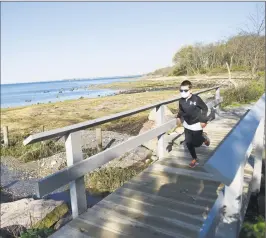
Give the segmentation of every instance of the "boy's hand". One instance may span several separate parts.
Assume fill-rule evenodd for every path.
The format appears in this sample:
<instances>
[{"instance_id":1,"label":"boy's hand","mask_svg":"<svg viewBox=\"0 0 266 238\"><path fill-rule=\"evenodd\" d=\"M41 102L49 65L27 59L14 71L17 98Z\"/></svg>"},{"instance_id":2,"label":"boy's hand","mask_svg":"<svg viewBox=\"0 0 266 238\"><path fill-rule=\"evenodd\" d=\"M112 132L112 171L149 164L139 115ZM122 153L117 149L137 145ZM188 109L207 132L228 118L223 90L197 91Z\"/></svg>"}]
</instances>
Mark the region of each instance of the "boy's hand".
<instances>
[{"instance_id":1,"label":"boy's hand","mask_svg":"<svg viewBox=\"0 0 266 238\"><path fill-rule=\"evenodd\" d=\"M176 123L177 127L181 127L182 123L180 118L177 118Z\"/></svg>"},{"instance_id":2,"label":"boy's hand","mask_svg":"<svg viewBox=\"0 0 266 238\"><path fill-rule=\"evenodd\" d=\"M208 123L200 123L202 128L205 128L207 124Z\"/></svg>"}]
</instances>

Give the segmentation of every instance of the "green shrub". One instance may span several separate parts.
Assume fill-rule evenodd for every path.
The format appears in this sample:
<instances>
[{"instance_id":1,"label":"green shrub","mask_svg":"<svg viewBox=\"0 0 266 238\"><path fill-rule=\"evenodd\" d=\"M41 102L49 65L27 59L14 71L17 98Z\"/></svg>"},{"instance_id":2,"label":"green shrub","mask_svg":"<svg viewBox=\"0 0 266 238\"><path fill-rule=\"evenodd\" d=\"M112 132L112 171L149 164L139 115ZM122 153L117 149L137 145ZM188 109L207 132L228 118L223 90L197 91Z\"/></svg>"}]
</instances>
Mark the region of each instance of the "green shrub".
<instances>
[{"instance_id":1,"label":"green shrub","mask_svg":"<svg viewBox=\"0 0 266 238\"><path fill-rule=\"evenodd\" d=\"M232 64L231 71L235 71L242 72L249 71L250 69L250 67L243 66L239 66L233 65Z\"/></svg>"},{"instance_id":2,"label":"green shrub","mask_svg":"<svg viewBox=\"0 0 266 238\"><path fill-rule=\"evenodd\" d=\"M22 161L27 162L41 159L42 158L48 157L57 153L64 151L64 147L63 145L53 141L54 140L49 140L42 143L40 142L25 146L24 147L23 142L24 138L23 135L13 135L10 139L10 146L8 147L2 147L1 150L1 156L10 156L21 159Z\"/></svg>"},{"instance_id":3,"label":"green shrub","mask_svg":"<svg viewBox=\"0 0 266 238\"><path fill-rule=\"evenodd\" d=\"M21 238L46 238L51 235L54 231L54 229L50 228L44 228L42 229L29 229L25 232L22 233L20 237Z\"/></svg>"},{"instance_id":4,"label":"green shrub","mask_svg":"<svg viewBox=\"0 0 266 238\"><path fill-rule=\"evenodd\" d=\"M218 67L214 68L210 70L209 69L208 75L217 74L222 73L226 73L227 71L228 73L227 68L223 67Z\"/></svg>"},{"instance_id":5,"label":"green shrub","mask_svg":"<svg viewBox=\"0 0 266 238\"><path fill-rule=\"evenodd\" d=\"M266 227L265 224L265 220L263 217L259 217L255 223L246 222L244 223L240 233L240 236L238 237L245 238L264 238L265 236L265 231Z\"/></svg>"},{"instance_id":6,"label":"green shrub","mask_svg":"<svg viewBox=\"0 0 266 238\"><path fill-rule=\"evenodd\" d=\"M265 77L265 71L260 71L257 73L258 77Z\"/></svg>"},{"instance_id":7,"label":"green shrub","mask_svg":"<svg viewBox=\"0 0 266 238\"><path fill-rule=\"evenodd\" d=\"M223 107L235 104L244 104L256 101L263 95L264 91L264 81L262 80L256 80L258 81L252 80L250 80L247 82L239 85L235 88L228 88L222 91L223 101L222 105Z\"/></svg>"},{"instance_id":8,"label":"green shrub","mask_svg":"<svg viewBox=\"0 0 266 238\"><path fill-rule=\"evenodd\" d=\"M201 69L200 70L200 74L206 74L207 72L207 70L203 68Z\"/></svg>"},{"instance_id":9,"label":"green shrub","mask_svg":"<svg viewBox=\"0 0 266 238\"><path fill-rule=\"evenodd\" d=\"M171 73L170 77L171 76L182 76L187 74L187 71L185 69L177 67L175 67Z\"/></svg>"}]
</instances>

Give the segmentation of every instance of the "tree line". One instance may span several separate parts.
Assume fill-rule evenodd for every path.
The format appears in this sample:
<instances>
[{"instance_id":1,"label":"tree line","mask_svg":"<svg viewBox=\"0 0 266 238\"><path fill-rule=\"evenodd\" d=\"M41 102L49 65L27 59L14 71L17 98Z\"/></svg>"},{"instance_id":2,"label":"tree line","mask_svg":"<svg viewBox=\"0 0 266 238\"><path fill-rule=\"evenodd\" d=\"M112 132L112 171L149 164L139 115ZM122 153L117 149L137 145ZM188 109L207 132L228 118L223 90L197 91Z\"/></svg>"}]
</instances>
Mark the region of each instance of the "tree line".
<instances>
[{"instance_id":1,"label":"tree line","mask_svg":"<svg viewBox=\"0 0 266 238\"><path fill-rule=\"evenodd\" d=\"M259 71L264 71L265 65L265 9L257 5L256 12L248 17L247 25L243 28L238 30L237 34L228 38L227 40L209 44L197 43L185 46L180 49L174 54L173 61L174 66L156 70L153 74L173 75L173 76L197 74L212 72L218 72L229 71L229 78L232 71L247 71L251 72L252 77L255 77Z\"/></svg>"},{"instance_id":2,"label":"tree line","mask_svg":"<svg viewBox=\"0 0 266 238\"><path fill-rule=\"evenodd\" d=\"M172 74L177 76L187 74L195 74L206 73L218 68L226 68L230 70L250 70L253 76L259 71L264 70L265 64L265 36L247 33L243 33L232 37L225 42L220 42L213 44L203 44L199 43L183 47L173 56L174 68Z\"/></svg>"}]
</instances>

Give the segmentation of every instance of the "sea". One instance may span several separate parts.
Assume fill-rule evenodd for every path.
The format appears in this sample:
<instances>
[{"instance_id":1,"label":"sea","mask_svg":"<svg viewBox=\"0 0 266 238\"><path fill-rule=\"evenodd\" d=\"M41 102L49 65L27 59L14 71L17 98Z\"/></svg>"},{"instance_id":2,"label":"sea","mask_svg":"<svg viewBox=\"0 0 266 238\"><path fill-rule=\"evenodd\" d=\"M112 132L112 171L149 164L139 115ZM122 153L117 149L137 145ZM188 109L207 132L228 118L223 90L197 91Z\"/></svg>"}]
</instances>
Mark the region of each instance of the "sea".
<instances>
[{"instance_id":1,"label":"sea","mask_svg":"<svg viewBox=\"0 0 266 238\"><path fill-rule=\"evenodd\" d=\"M142 75L134 75L136 76L118 77L101 78L85 79L77 79L63 80L53 81L37 82L27 83L5 84L1 84L1 108L6 108L24 106L43 103L49 103L68 100L74 99L85 98L90 98L101 97L105 96L112 95L120 91L121 90L101 89L90 89L89 86L92 85L102 85L117 82L135 81Z\"/></svg>"}]
</instances>

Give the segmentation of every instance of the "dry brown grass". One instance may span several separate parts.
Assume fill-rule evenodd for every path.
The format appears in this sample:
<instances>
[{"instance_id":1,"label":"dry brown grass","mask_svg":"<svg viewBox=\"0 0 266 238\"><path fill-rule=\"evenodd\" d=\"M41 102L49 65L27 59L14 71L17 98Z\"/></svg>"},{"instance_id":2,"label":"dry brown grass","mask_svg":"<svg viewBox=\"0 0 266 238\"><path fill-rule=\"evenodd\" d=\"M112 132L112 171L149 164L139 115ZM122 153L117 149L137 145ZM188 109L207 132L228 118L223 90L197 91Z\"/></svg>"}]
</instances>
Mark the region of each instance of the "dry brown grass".
<instances>
[{"instance_id":1,"label":"dry brown grass","mask_svg":"<svg viewBox=\"0 0 266 238\"><path fill-rule=\"evenodd\" d=\"M61 102L35 105L24 107L5 109L1 109L1 120L2 126L8 126L10 133L20 133L40 132L43 124L46 131L47 130L53 129L89 120L135 108L160 101L172 98L178 96L177 91L158 91L156 92L150 92L133 94L112 96L100 98L73 100ZM120 122L126 127L140 119L142 122L149 112L147 111L127 118L121 119ZM108 126L114 129L114 123L110 123L103 126ZM118 124L118 129L121 129Z\"/></svg>"}]
</instances>

